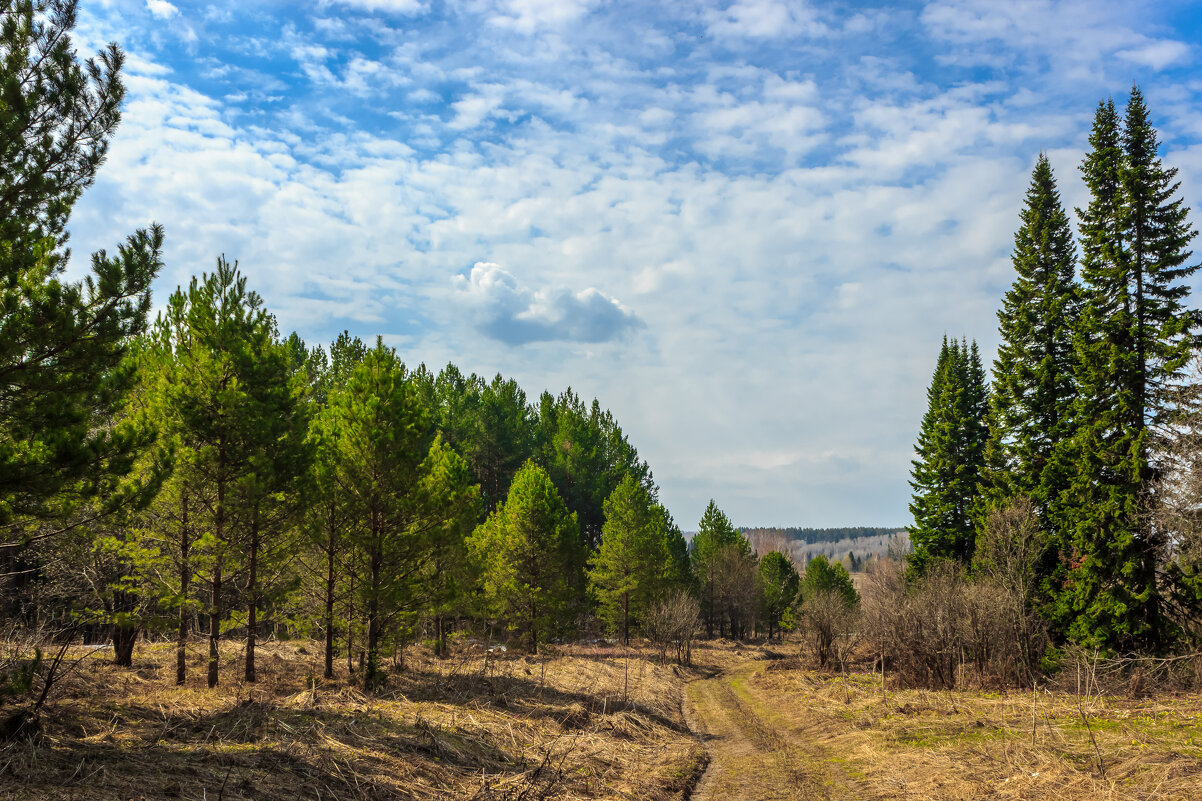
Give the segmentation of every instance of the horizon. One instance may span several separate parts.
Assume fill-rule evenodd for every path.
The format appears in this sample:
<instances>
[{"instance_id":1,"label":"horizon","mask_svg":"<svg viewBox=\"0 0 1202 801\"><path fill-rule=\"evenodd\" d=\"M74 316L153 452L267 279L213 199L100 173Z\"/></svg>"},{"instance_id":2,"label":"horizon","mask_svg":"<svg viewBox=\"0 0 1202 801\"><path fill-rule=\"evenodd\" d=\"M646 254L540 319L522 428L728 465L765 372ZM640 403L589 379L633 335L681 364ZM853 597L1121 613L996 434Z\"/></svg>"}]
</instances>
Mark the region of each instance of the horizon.
<instances>
[{"instance_id":1,"label":"horizon","mask_svg":"<svg viewBox=\"0 0 1202 801\"><path fill-rule=\"evenodd\" d=\"M167 227L166 267L155 286L157 303L223 254L237 261L284 330L323 345L345 328L367 341L381 334L406 362L515 378L529 394L571 388L610 409L652 471L676 520L694 522L711 496L732 519L804 520L829 528L850 517L869 525L908 516L910 461L942 335L973 338L990 364L998 341L994 313L1013 275L1008 256L1030 173L1039 152L1048 152L1069 210L1087 196L1077 173L1096 102L1141 85L1190 209L1202 199L1202 88L1196 71L1201 18L1189 3L1037 2L1013 6L974 0L937 0L900 6L743 0L724 4L501 0L328 0L312 5L110 0L82 3L75 45L83 57L112 39L128 53L126 107L107 162L72 217L73 276L96 251L154 220Z\"/></svg>"}]
</instances>

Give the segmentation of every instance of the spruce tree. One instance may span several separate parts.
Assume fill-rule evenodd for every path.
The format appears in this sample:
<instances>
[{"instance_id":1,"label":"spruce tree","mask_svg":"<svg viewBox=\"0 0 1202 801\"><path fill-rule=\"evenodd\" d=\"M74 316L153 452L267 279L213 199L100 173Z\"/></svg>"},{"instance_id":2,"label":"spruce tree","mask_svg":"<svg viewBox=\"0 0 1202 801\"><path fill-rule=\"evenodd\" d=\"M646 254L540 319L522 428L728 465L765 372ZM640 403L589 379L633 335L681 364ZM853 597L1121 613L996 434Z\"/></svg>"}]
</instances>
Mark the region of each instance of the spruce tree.
<instances>
[{"instance_id":1,"label":"spruce tree","mask_svg":"<svg viewBox=\"0 0 1202 801\"><path fill-rule=\"evenodd\" d=\"M1075 253L1071 229L1048 158L1040 153L1026 196L1011 258L1016 276L997 314L1001 341L993 369L987 477L982 487L984 504L1000 504L1020 494L1033 500L1046 536L1038 564L1041 600L1046 601L1062 577L1060 554L1064 547L1053 523L1060 499L1070 483L1071 469L1057 452L1073 434L1072 406L1075 393L1073 336L1079 315L1080 289L1075 280Z\"/></svg>"},{"instance_id":2,"label":"spruce tree","mask_svg":"<svg viewBox=\"0 0 1202 801\"><path fill-rule=\"evenodd\" d=\"M1122 125L1112 100L1099 104L1082 172L1090 191L1090 204L1080 214L1084 304L1075 342L1079 391L1073 413L1078 427L1071 448L1076 470L1070 491L1071 507L1064 522L1072 527L1072 562L1059 607L1074 640L1117 650L1163 648L1173 630L1164 612L1157 575L1157 559L1164 546L1147 513L1156 472L1153 433L1171 411L1173 385L1196 346L1197 315L1183 304L1189 289L1184 281L1198 269L1189 262L1188 242L1197 234L1189 227L1173 169L1165 167L1158 156L1158 140L1139 89L1133 89Z\"/></svg>"},{"instance_id":3,"label":"spruce tree","mask_svg":"<svg viewBox=\"0 0 1202 801\"><path fill-rule=\"evenodd\" d=\"M973 515L978 495L978 485L984 469L987 428L988 390L976 343L949 341L945 336L928 392L928 410L924 416L915 450L918 458L913 461L911 484L914 494L910 509L915 521L908 529L913 548L909 561L913 571L922 572L934 559L953 559L966 562L971 559L975 535Z\"/></svg>"}]
</instances>

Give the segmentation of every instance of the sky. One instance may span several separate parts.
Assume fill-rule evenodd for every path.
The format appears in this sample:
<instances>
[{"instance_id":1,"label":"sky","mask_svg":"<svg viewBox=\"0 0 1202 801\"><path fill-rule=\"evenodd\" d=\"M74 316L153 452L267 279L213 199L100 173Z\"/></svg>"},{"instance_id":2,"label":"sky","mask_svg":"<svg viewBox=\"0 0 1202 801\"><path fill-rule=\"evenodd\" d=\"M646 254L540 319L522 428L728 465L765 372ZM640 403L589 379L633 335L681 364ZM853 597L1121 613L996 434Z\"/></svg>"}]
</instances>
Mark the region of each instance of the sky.
<instances>
[{"instance_id":1,"label":"sky","mask_svg":"<svg viewBox=\"0 0 1202 801\"><path fill-rule=\"evenodd\" d=\"M127 51L125 114L106 163L71 219L72 270L154 220L166 228L165 267L155 286L156 303L225 256L236 261L285 332L295 330L310 344L327 343L344 329L369 341L379 334L407 362L515 378L532 398L568 387L610 409L655 475L662 501L687 531L712 497L738 526L906 525L911 458L941 337L975 337L990 362L997 347L996 310L1014 275L1009 259L1026 185L1039 152L1049 154L1068 208L1087 202L1078 173L1096 103L1141 86L1188 205L1202 203L1202 8L1188 1L939 0L880 4L794 0L317 0L313 2L82 0L75 40L83 56L114 40Z\"/></svg>"}]
</instances>

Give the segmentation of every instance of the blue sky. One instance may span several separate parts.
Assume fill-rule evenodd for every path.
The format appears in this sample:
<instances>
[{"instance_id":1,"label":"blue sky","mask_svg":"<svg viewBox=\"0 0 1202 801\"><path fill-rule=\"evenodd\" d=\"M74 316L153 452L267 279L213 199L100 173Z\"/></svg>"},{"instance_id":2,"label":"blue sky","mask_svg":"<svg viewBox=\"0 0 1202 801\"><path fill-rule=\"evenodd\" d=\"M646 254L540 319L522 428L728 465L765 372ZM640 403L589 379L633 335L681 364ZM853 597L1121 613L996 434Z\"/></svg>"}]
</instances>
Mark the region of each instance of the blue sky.
<instances>
[{"instance_id":1,"label":"blue sky","mask_svg":"<svg viewBox=\"0 0 1202 801\"><path fill-rule=\"evenodd\" d=\"M158 300L224 255L238 262L285 329L324 343L344 328L367 339L380 334L410 362L512 376L532 395L569 386L611 409L654 472L664 501L685 529L692 528L710 497L742 525L884 525L908 523L908 465L941 336L975 336L990 359L997 344L995 311L1011 278L1010 247L1029 173L1040 150L1050 154L1067 206L1086 202L1077 172L1097 101L1142 86L1190 207L1202 201L1202 79L1198 66L1202 14L1189 2L939 0L885 4L757 0L637 3L588 0L322 0L310 3L83 0L77 42L83 54L115 39L128 51L126 114L98 180L76 208L71 243L77 255L115 246L126 233L153 220L166 226L168 244Z\"/></svg>"}]
</instances>

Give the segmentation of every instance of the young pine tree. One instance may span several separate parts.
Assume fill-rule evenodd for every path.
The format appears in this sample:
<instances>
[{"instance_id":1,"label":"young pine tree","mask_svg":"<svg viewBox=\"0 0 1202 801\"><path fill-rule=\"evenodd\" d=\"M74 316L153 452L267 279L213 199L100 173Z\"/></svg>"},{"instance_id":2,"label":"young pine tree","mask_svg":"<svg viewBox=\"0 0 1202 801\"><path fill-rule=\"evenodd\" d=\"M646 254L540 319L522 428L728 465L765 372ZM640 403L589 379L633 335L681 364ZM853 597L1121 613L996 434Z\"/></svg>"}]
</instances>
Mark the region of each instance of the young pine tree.
<instances>
[{"instance_id":1,"label":"young pine tree","mask_svg":"<svg viewBox=\"0 0 1202 801\"><path fill-rule=\"evenodd\" d=\"M544 469L528 460L515 475L506 498L471 535L469 548L482 576L484 593L491 610L511 629L525 635L531 653L536 653L539 644L570 625L580 580L580 535L575 513L570 512Z\"/></svg>"},{"instance_id":2,"label":"young pine tree","mask_svg":"<svg viewBox=\"0 0 1202 801\"><path fill-rule=\"evenodd\" d=\"M590 562L589 580L600 606L599 617L613 629L620 632L625 643L629 643L632 625L637 624L663 589L670 564L665 522L650 494L633 476L627 475L606 500L604 506L605 519L600 546Z\"/></svg>"}]
</instances>

